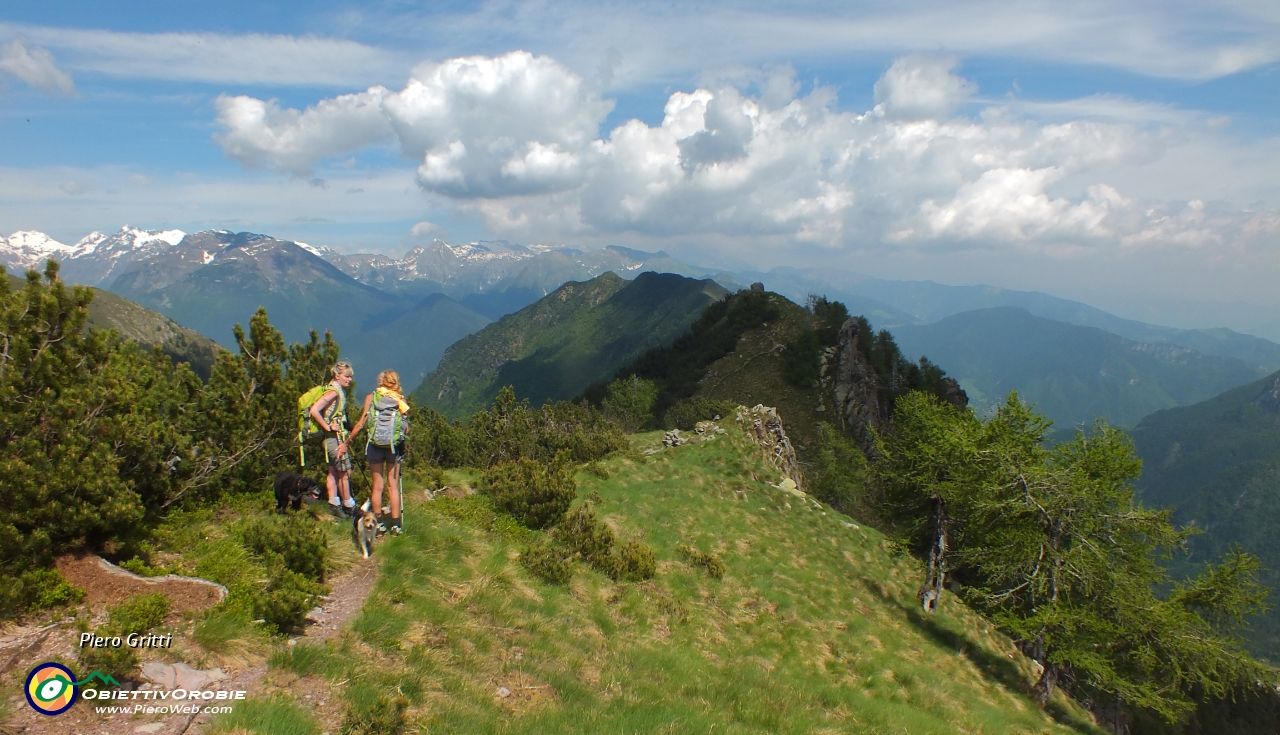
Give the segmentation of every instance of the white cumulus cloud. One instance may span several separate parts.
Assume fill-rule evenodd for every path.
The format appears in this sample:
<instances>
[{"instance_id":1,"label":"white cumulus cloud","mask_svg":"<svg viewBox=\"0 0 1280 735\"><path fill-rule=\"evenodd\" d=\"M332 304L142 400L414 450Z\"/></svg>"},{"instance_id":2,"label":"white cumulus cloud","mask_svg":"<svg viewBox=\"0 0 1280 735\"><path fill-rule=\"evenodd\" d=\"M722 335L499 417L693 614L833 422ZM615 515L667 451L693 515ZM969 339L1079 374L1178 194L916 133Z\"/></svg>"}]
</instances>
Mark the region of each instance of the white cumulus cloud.
<instances>
[{"instance_id":1,"label":"white cumulus cloud","mask_svg":"<svg viewBox=\"0 0 1280 735\"><path fill-rule=\"evenodd\" d=\"M17 38L0 47L0 71L47 92L59 92L65 94L73 94L75 90L73 81L67 73L58 68L50 52L38 46L29 47L23 39Z\"/></svg>"},{"instance_id":2,"label":"white cumulus cloud","mask_svg":"<svg viewBox=\"0 0 1280 735\"><path fill-rule=\"evenodd\" d=\"M496 57L465 57L419 66L404 89L395 93L379 87L322 101L302 112L250 97L223 97L219 102L220 142L231 157L251 166L274 166L303 176L317 161L392 139L415 166L419 187L482 219L493 233L532 241L636 235L653 239L698 236L737 238L753 247L793 247L804 242L834 251L969 250L1007 249L1056 256L1111 249L1185 248L1237 242L1251 232L1272 232L1268 212L1200 214L1195 203L1143 201L1105 179L1111 172L1158 161L1169 141L1159 125L1117 117L1041 120L1010 106L988 104L976 118L956 114L977 89L955 72L955 59L914 54L897 60L875 86L877 106L863 114L839 110L834 90L818 87L802 95L792 79L772 80L758 97L726 83L670 94L658 126L631 119L602 135L599 129L612 106L583 79L550 57L515 52Z\"/></svg>"},{"instance_id":3,"label":"white cumulus cloud","mask_svg":"<svg viewBox=\"0 0 1280 735\"><path fill-rule=\"evenodd\" d=\"M976 85L951 73L956 64L956 59L934 57L923 55L913 55L897 59L874 86L875 99L887 116L906 120L946 118L976 92Z\"/></svg>"},{"instance_id":4,"label":"white cumulus cloud","mask_svg":"<svg viewBox=\"0 0 1280 735\"><path fill-rule=\"evenodd\" d=\"M219 122L226 129L215 138L230 157L249 167L275 166L300 176L308 176L311 166L323 157L345 154L391 138L393 131L380 106L388 91L381 87L374 87L362 93L344 95L323 101L304 111L282 108L273 100L265 101L246 96L220 96L216 101Z\"/></svg>"}]
</instances>

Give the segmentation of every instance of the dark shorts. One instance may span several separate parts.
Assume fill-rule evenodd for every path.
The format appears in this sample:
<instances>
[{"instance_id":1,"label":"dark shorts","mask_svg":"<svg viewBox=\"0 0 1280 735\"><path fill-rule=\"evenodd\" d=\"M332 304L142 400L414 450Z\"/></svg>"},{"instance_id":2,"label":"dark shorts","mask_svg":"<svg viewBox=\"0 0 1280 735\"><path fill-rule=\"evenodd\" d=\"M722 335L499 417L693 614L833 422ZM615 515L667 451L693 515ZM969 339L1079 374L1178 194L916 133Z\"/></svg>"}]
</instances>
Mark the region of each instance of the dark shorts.
<instances>
[{"instance_id":1,"label":"dark shorts","mask_svg":"<svg viewBox=\"0 0 1280 735\"><path fill-rule=\"evenodd\" d=\"M366 450L366 459L369 464L398 464L402 458L401 454L391 448L369 444Z\"/></svg>"},{"instance_id":2,"label":"dark shorts","mask_svg":"<svg viewBox=\"0 0 1280 735\"><path fill-rule=\"evenodd\" d=\"M340 457L336 457L337 448L340 441L335 437L327 437L324 441L324 447L327 461L332 469L339 472L346 472L352 470L351 453L349 446L348 451Z\"/></svg>"}]
</instances>

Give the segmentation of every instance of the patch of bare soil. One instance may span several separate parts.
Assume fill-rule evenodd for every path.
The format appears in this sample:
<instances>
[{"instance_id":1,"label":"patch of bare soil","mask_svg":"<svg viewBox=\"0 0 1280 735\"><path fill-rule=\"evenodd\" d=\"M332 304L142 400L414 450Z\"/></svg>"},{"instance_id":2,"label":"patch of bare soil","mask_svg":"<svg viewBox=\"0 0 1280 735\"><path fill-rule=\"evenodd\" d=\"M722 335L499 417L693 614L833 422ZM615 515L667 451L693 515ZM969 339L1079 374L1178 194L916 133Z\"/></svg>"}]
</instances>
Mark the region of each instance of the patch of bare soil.
<instances>
[{"instance_id":1,"label":"patch of bare soil","mask_svg":"<svg viewBox=\"0 0 1280 735\"><path fill-rule=\"evenodd\" d=\"M0 666L7 666L1 673L16 693L9 700L10 719L0 725L0 735L187 735L204 732L213 714L162 714L132 711L135 706L152 704L140 693L152 689L151 683L124 682L124 689L139 691L136 699L112 704L128 706L129 711L115 714L97 713L94 701L78 701L68 712L51 718L37 713L27 705L20 690L27 673L37 664L57 658L74 666L79 632L68 622L45 626L10 626L0 631ZM120 569L121 575L98 564L96 556L58 559L58 568L68 580L85 590L85 601L92 613L99 616L104 608L140 592L163 591L171 600L176 613L202 610L218 602L226 592L209 583L194 583L182 578L141 578ZM379 565L377 557L359 561L328 582L332 592L315 611L300 640L321 641L337 636L362 607L377 578ZM242 665L223 663L226 677L203 687L210 690L245 691L250 698L264 691L267 663L260 658L244 660ZM318 717L340 716L341 693L327 683L308 677L295 685L304 689L298 700L313 707ZM173 649L141 653L144 659L174 659L172 653L195 648L186 639L185 630L174 634Z\"/></svg>"},{"instance_id":2,"label":"patch of bare soil","mask_svg":"<svg viewBox=\"0 0 1280 735\"><path fill-rule=\"evenodd\" d=\"M96 615L107 606L117 604L130 596L146 593L161 592L170 600L171 619L179 619L184 612L200 612L220 602L228 592L224 587L208 581L171 575L150 578L136 575L92 554L61 556L55 563L58 571L71 583L85 592L85 602Z\"/></svg>"}]
</instances>

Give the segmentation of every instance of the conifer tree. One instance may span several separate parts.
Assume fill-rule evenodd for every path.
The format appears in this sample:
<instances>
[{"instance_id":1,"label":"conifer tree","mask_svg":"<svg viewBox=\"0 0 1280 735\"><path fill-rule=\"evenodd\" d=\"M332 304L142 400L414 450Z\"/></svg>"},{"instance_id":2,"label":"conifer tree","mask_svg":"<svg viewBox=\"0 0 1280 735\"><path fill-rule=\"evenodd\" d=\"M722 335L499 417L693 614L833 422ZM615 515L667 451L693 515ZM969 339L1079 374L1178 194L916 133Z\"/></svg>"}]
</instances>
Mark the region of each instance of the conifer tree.
<instances>
[{"instance_id":1,"label":"conifer tree","mask_svg":"<svg viewBox=\"0 0 1280 735\"><path fill-rule=\"evenodd\" d=\"M1271 676L1241 649L1238 631L1247 616L1263 610L1266 591L1257 584L1258 559L1237 550L1193 580L1175 584L1163 598L1156 591L1171 586L1159 558L1179 550L1190 532L1174 527L1170 511L1145 509L1135 500L1131 484L1142 469L1127 435L1102 423L1055 447L1044 441L1050 424L1012 394L989 422L916 391L897 401L893 430L878 439L879 458L873 473L890 521L928 561L928 577L920 596L928 612L934 610L948 572L958 570L972 585L967 594L972 604L992 617L1043 668L1032 693L1043 707L1058 686L1069 685L1074 694L1096 701L1114 701L1151 711L1172 722L1190 713L1197 699L1218 698Z\"/></svg>"},{"instance_id":2,"label":"conifer tree","mask_svg":"<svg viewBox=\"0 0 1280 735\"><path fill-rule=\"evenodd\" d=\"M22 572L51 562L53 554L83 540L91 544L129 533L141 523L148 509L165 501L182 469L181 460L188 447L189 408L200 383L186 366L175 367L165 355L120 340L113 331L88 331L85 326L92 290L82 287L69 288L57 278L58 264L50 260L43 275L31 271L22 289L12 289L7 278L0 279L0 475L4 482L5 502L0 505L0 608L16 592Z\"/></svg>"}]
</instances>

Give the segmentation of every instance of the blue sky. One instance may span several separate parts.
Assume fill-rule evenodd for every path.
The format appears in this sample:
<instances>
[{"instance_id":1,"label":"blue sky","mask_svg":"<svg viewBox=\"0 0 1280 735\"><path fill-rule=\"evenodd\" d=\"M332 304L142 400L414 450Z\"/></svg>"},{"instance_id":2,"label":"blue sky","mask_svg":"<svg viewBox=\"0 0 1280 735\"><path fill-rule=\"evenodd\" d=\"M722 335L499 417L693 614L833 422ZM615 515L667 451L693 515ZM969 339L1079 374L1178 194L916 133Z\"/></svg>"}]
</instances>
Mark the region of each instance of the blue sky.
<instances>
[{"instance_id":1,"label":"blue sky","mask_svg":"<svg viewBox=\"0 0 1280 735\"><path fill-rule=\"evenodd\" d=\"M885 276L1033 288L1105 302L1110 294L1275 304L1271 286L1280 272L1280 11L1275 2L902 3L340 3L18 2L0 8L0 234L39 229L65 242L121 226L248 229L353 251L401 252L428 237L663 248L692 262L821 265Z\"/></svg>"}]
</instances>

